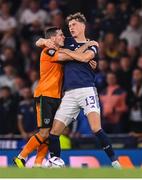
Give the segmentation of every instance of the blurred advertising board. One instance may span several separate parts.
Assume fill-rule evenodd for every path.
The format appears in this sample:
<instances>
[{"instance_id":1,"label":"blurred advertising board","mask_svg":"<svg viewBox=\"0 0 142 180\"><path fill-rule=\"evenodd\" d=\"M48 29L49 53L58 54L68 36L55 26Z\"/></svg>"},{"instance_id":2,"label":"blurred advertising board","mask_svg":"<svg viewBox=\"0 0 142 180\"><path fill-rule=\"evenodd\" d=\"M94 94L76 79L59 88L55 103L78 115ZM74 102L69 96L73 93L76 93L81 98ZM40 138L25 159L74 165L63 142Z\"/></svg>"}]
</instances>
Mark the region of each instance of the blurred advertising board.
<instances>
[{"instance_id":1,"label":"blurred advertising board","mask_svg":"<svg viewBox=\"0 0 142 180\"><path fill-rule=\"evenodd\" d=\"M97 168L103 166L109 166L111 165L110 161L106 155L102 150L63 150L62 153L62 158L68 166L73 167L82 167ZM136 167L141 167L142 165L142 149L123 149L121 150L115 150L116 154L117 155L119 160L123 167L131 168ZM13 157L17 156L20 150L12 149L0 149L0 166L6 167L7 166L12 166L13 164L13 162L12 161ZM34 162L36 152L35 152L31 154L27 160L26 166L28 167L32 167ZM42 162L45 163L46 159Z\"/></svg>"}]
</instances>

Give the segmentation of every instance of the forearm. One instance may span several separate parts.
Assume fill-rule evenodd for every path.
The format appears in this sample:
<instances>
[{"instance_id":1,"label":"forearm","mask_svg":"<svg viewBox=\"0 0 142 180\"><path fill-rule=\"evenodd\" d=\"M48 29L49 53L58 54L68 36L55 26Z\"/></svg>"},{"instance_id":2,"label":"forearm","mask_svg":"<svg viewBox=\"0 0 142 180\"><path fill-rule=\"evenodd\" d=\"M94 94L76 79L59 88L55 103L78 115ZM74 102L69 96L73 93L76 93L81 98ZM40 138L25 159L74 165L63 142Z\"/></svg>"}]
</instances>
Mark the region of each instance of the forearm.
<instances>
[{"instance_id":1,"label":"forearm","mask_svg":"<svg viewBox=\"0 0 142 180\"><path fill-rule=\"evenodd\" d=\"M38 48L39 47L44 48L45 46L45 39L41 38L37 40L35 44Z\"/></svg>"},{"instance_id":2,"label":"forearm","mask_svg":"<svg viewBox=\"0 0 142 180\"><path fill-rule=\"evenodd\" d=\"M99 47L99 46L98 42L94 41L89 41L87 42L83 45L77 49L75 51L79 53L81 53L85 52L85 49L86 51L89 47L94 46Z\"/></svg>"},{"instance_id":3,"label":"forearm","mask_svg":"<svg viewBox=\"0 0 142 180\"><path fill-rule=\"evenodd\" d=\"M58 56L58 61L68 61L73 60L73 58L67 54L63 53L59 53Z\"/></svg>"},{"instance_id":4,"label":"forearm","mask_svg":"<svg viewBox=\"0 0 142 180\"><path fill-rule=\"evenodd\" d=\"M79 48L74 51L78 53L83 53L89 46L88 47L88 43L86 43L80 47Z\"/></svg>"},{"instance_id":5,"label":"forearm","mask_svg":"<svg viewBox=\"0 0 142 180\"><path fill-rule=\"evenodd\" d=\"M66 54L73 58L74 60L82 62L90 62L88 61L92 60L83 53L79 53L75 51L68 51Z\"/></svg>"}]
</instances>

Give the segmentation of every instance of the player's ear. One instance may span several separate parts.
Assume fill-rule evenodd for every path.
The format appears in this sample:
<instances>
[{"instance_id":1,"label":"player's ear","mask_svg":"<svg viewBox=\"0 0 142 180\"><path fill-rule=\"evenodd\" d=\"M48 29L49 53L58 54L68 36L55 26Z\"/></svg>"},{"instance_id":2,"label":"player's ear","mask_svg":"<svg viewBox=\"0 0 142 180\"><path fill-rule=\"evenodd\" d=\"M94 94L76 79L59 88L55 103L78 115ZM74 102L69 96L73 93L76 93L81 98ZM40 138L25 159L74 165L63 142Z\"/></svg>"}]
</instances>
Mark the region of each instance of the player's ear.
<instances>
[{"instance_id":1,"label":"player's ear","mask_svg":"<svg viewBox=\"0 0 142 180\"><path fill-rule=\"evenodd\" d=\"M55 42L56 37L54 36L52 36L51 39L51 41Z\"/></svg>"}]
</instances>

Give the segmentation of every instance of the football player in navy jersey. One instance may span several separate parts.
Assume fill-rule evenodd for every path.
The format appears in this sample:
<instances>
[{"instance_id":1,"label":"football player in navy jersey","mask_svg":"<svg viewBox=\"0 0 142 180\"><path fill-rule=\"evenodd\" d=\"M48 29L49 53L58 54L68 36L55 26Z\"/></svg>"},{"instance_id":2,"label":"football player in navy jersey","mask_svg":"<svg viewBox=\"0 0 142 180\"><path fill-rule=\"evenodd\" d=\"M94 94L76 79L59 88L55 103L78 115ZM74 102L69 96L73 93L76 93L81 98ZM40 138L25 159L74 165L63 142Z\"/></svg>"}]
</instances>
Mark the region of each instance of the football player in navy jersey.
<instances>
[{"instance_id":1,"label":"football player in navy jersey","mask_svg":"<svg viewBox=\"0 0 142 180\"><path fill-rule=\"evenodd\" d=\"M49 150L52 158L54 156L60 157L60 146L59 137L62 133L65 127L69 125L72 121L76 119L79 113L81 108L84 110L84 114L87 116L91 129L96 136L99 140L103 149L106 153L110 159L114 168L121 168L121 167L116 157L111 144L106 134L102 128L101 125L100 108L98 96L94 81L94 72L88 62L93 59L97 60L98 51L98 47L93 45L89 47L83 51L75 51L87 42L85 35L86 22L86 18L80 13L76 13L67 17L67 21L69 28L70 32L72 36L71 38L66 38L65 43L65 49L61 49L60 52L64 53L70 57L77 60L81 62L75 61L69 61L64 64L64 82L63 87L64 95L62 99L61 103L55 115L55 116L52 128L50 132L49 141ZM49 46L46 40L48 48L51 44L50 42ZM40 45L41 46L42 42Z\"/></svg>"}]
</instances>

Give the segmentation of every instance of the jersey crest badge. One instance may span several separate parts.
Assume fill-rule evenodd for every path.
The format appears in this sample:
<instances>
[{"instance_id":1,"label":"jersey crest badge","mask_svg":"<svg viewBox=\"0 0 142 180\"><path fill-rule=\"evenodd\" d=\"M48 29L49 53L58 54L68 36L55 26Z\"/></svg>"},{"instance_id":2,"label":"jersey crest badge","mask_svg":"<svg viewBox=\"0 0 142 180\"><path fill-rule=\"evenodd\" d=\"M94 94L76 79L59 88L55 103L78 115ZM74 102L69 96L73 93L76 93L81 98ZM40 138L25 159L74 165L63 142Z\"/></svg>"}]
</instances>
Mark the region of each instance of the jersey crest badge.
<instances>
[{"instance_id":1,"label":"jersey crest badge","mask_svg":"<svg viewBox=\"0 0 142 180\"><path fill-rule=\"evenodd\" d=\"M71 44L70 47L74 47L74 44Z\"/></svg>"},{"instance_id":2,"label":"jersey crest badge","mask_svg":"<svg viewBox=\"0 0 142 180\"><path fill-rule=\"evenodd\" d=\"M49 49L48 48L47 53L49 56L54 56L54 55L56 51L55 49Z\"/></svg>"}]
</instances>

